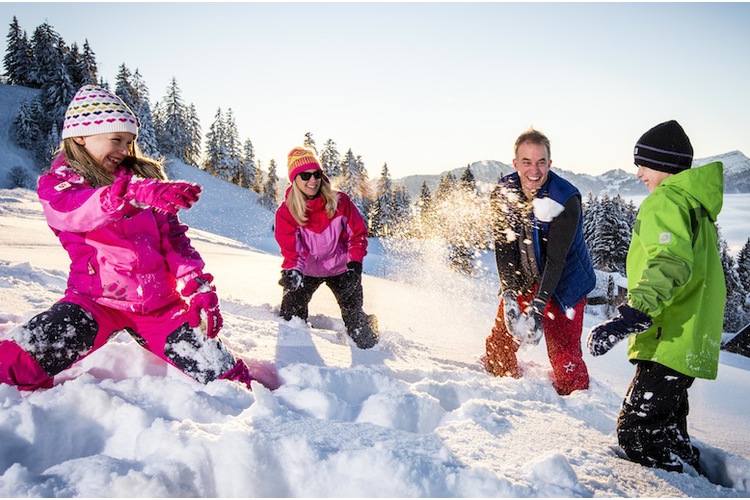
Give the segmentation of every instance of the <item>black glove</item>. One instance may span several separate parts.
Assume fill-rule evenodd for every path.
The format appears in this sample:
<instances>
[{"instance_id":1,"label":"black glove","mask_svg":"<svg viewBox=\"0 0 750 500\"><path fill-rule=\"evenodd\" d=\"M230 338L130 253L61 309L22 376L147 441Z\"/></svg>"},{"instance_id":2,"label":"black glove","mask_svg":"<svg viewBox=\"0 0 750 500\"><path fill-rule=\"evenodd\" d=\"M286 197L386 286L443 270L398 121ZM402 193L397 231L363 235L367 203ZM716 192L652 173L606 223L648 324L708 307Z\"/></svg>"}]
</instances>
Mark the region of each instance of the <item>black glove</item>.
<instances>
[{"instance_id":1,"label":"black glove","mask_svg":"<svg viewBox=\"0 0 750 500\"><path fill-rule=\"evenodd\" d=\"M349 261L347 264L347 269L348 271L352 271L360 275L362 274L362 263L354 261Z\"/></svg>"},{"instance_id":2,"label":"black glove","mask_svg":"<svg viewBox=\"0 0 750 500\"><path fill-rule=\"evenodd\" d=\"M598 356L607 352L617 343L630 335L641 333L649 329L653 324L653 320L646 314L638 310L631 307L626 303L618 307L618 316L605 322L593 327L587 341L587 345L590 353L594 356Z\"/></svg>"},{"instance_id":3,"label":"black glove","mask_svg":"<svg viewBox=\"0 0 750 500\"><path fill-rule=\"evenodd\" d=\"M296 269L285 269L281 271L281 278L278 283L283 287L285 291L296 291L303 287L303 275Z\"/></svg>"},{"instance_id":4,"label":"black glove","mask_svg":"<svg viewBox=\"0 0 750 500\"><path fill-rule=\"evenodd\" d=\"M546 303L539 299L534 299L525 310L525 314L527 315L527 333L525 341L532 345L537 345L543 336L542 318Z\"/></svg>"}]
</instances>

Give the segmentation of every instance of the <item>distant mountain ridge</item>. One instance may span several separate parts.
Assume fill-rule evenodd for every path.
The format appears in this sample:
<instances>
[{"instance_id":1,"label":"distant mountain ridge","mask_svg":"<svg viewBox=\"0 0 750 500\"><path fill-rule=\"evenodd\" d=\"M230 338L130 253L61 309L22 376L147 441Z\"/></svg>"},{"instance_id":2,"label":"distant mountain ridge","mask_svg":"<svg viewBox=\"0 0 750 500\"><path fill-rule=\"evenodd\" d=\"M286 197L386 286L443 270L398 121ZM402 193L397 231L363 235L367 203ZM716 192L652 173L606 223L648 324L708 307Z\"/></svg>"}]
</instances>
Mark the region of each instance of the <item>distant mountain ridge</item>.
<instances>
[{"instance_id":1,"label":"distant mountain ridge","mask_svg":"<svg viewBox=\"0 0 750 500\"><path fill-rule=\"evenodd\" d=\"M628 172L621 169L611 170L599 175L580 174L553 167L553 171L572 183L585 195L591 192L599 196L606 194L612 195L618 193L624 196L646 195L648 192L643 183L635 177L635 170ZM725 177L724 192L729 194L736 193L750 193L750 159L739 150L709 157L693 160L693 167L700 166L720 160L724 165L724 173ZM490 191L499 178L514 171L513 166L494 160L471 162L470 167L480 189ZM431 175L412 175L397 179L394 181L404 184L414 200L418 196L423 182L427 182L430 192L434 193L440 179L449 172L459 180L465 170L466 166Z\"/></svg>"}]
</instances>

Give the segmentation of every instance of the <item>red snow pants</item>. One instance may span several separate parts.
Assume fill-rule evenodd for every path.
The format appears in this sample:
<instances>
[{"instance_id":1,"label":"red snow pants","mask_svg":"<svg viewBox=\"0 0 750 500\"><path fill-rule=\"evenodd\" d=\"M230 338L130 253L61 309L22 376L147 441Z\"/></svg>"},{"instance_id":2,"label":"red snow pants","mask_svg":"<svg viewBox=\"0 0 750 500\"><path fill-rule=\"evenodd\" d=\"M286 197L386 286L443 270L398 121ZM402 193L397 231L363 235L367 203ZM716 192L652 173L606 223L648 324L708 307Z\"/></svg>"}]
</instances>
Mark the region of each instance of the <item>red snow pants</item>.
<instances>
[{"instance_id":1,"label":"red snow pants","mask_svg":"<svg viewBox=\"0 0 750 500\"><path fill-rule=\"evenodd\" d=\"M552 368L553 385L559 394L567 395L576 390L587 389L589 385L588 371L583 359L581 344L585 298L573 308L575 314L570 320L555 300L551 298L544 311L542 325L549 358ZM516 378L521 377L522 372L518 365L517 354L519 343L507 329L504 319L504 302L501 298L495 322L491 333L486 340L485 369L494 376L510 376ZM518 297L519 309L523 312L534 298L532 293Z\"/></svg>"}]
</instances>

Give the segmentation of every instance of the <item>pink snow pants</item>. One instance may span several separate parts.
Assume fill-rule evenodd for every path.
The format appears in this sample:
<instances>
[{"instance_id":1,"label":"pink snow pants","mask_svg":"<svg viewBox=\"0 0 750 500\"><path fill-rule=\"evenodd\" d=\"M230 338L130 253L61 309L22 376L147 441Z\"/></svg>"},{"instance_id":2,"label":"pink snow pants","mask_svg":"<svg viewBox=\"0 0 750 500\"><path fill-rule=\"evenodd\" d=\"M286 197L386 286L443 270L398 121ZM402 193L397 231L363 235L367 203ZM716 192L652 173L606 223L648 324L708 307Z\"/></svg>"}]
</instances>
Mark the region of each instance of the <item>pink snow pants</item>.
<instances>
[{"instance_id":1,"label":"pink snow pants","mask_svg":"<svg viewBox=\"0 0 750 500\"><path fill-rule=\"evenodd\" d=\"M29 341L29 333L13 335L28 325L11 332L11 340L0 340L0 382L17 386L23 390L52 387L54 375L103 346L114 333L126 328L139 344L157 356L199 381L205 383L217 378L236 380L250 387L250 382L253 378L243 360L238 360L224 348L219 338L209 339L187 326L187 306L180 300L161 309L145 314L121 311L100 305L88 299L71 294L59 301L56 306L66 303L78 306L93 317L93 322L89 322L89 330L96 329L91 334L94 338L83 342L78 342L78 346L61 345L60 339L45 339L39 330L44 330L44 312L30 321L37 320L36 339ZM59 353L69 356L61 361Z\"/></svg>"},{"instance_id":2,"label":"pink snow pants","mask_svg":"<svg viewBox=\"0 0 750 500\"><path fill-rule=\"evenodd\" d=\"M576 390L587 389L589 385L589 375L583 359L581 344L585 298L574 307L575 314L572 320L567 317L555 300L551 299L546 306L543 316L542 325L549 358L552 368L553 385L559 394L567 395ZM520 345L507 329L504 319L504 301L501 299L492 332L486 340L486 355L484 361L487 371L496 376L510 376L516 378L521 377L522 373L519 367L516 354ZM533 292L518 298L520 310L524 311L533 299Z\"/></svg>"}]
</instances>

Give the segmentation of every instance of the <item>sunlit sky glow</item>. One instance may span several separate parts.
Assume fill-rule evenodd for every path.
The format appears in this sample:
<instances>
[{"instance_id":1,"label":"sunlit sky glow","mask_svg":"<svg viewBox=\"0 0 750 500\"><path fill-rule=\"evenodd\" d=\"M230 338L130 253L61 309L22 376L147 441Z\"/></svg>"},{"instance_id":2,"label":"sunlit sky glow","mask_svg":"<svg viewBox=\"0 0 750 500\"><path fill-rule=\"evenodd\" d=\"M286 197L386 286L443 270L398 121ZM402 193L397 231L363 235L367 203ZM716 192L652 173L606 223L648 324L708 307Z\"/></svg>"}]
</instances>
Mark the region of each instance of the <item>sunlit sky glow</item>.
<instances>
[{"instance_id":1,"label":"sunlit sky glow","mask_svg":"<svg viewBox=\"0 0 750 500\"><path fill-rule=\"evenodd\" d=\"M371 177L377 177L386 161L393 177L444 172L486 158L511 163L514 138L531 125L550 137L554 165L577 173L599 174L616 167L631 171L634 141L653 124L675 118L686 128L698 158L739 150L750 156L750 97L747 90L750 79L750 3L83 3L0 3L0 16L6 36L14 14L29 36L46 19L68 44L89 42L96 54L101 76L113 84L120 63L142 74L154 101L161 100L172 77L176 78L186 102L195 104L205 134L218 108L233 110L242 140L250 138L265 169L272 158L284 166L287 152L311 131L319 147L331 137L343 155L349 148L362 157Z\"/></svg>"}]
</instances>

